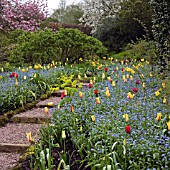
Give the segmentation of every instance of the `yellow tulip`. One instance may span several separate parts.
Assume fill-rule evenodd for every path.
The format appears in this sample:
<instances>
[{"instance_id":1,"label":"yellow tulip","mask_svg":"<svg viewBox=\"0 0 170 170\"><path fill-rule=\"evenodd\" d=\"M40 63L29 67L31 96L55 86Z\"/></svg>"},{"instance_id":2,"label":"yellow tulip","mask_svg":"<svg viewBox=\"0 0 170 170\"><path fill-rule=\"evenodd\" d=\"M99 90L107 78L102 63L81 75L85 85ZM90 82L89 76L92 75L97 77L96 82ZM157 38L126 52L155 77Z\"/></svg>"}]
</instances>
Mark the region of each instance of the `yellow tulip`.
<instances>
[{"instance_id":1,"label":"yellow tulip","mask_svg":"<svg viewBox=\"0 0 170 170\"><path fill-rule=\"evenodd\" d=\"M163 100L163 103L166 103L167 101L165 97Z\"/></svg>"},{"instance_id":2,"label":"yellow tulip","mask_svg":"<svg viewBox=\"0 0 170 170\"><path fill-rule=\"evenodd\" d=\"M93 122L97 121L96 120L94 115L91 116L92 122Z\"/></svg>"},{"instance_id":3,"label":"yellow tulip","mask_svg":"<svg viewBox=\"0 0 170 170\"><path fill-rule=\"evenodd\" d=\"M78 75L78 79L81 79L81 77L82 76Z\"/></svg>"},{"instance_id":4,"label":"yellow tulip","mask_svg":"<svg viewBox=\"0 0 170 170\"><path fill-rule=\"evenodd\" d=\"M156 120L159 121L161 120L162 114L161 113L157 113L157 115Z\"/></svg>"},{"instance_id":5,"label":"yellow tulip","mask_svg":"<svg viewBox=\"0 0 170 170\"><path fill-rule=\"evenodd\" d=\"M96 99L96 104L100 104L100 98L98 96Z\"/></svg>"},{"instance_id":6,"label":"yellow tulip","mask_svg":"<svg viewBox=\"0 0 170 170\"><path fill-rule=\"evenodd\" d=\"M133 76L130 76L130 80L132 81L133 80Z\"/></svg>"},{"instance_id":7,"label":"yellow tulip","mask_svg":"<svg viewBox=\"0 0 170 170\"><path fill-rule=\"evenodd\" d=\"M126 76L127 80L129 78L129 74L127 74Z\"/></svg>"},{"instance_id":8,"label":"yellow tulip","mask_svg":"<svg viewBox=\"0 0 170 170\"><path fill-rule=\"evenodd\" d=\"M102 73L102 79L105 79L105 75L106 74Z\"/></svg>"},{"instance_id":9,"label":"yellow tulip","mask_svg":"<svg viewBox=\"0 0 170 170\"><path fill-rule=\"evenodd\" d=\"M15 85L18 86L18 82L17 79Z\"/></svg>"},{"instance_id":10,"label":"yellow tulip","mask_svg":"<svg viewBox=\"0 0 170 170\"><path fill-rule=\"evenodd\" d=\"M31 132L27 133L26 134L26 135L28 142L32 142L32 139Z\"/></svg>"},{"instance_id":11,"label":"yellow tulip","mask_svg":"<svg viewBox=\"0 0 170 170\"><path fill-rule=\"evenodd\" d=\"M123 117L124 119L125 117L125 121L128 122L129 121L129 117L128 114L124 114Z\"/></svg>"},{"instance_id":12,"label":"yellow tulip","mask_svg":"<svg viewBox=\"0 0 170 170\"><path fill-rule=\"evenodd\" d=\"M4 70L5 69L1 68L1 72L4 72Z\"/></svg>"},{"instance_id":13,"label":"yellow tulip","mask_svg":"<svg viewBox=\"0 0 170 170\"><path fill-rule=\"evenodd\" d=\"M107 97L110 97L110 93L108 89L105 93Z\"/></svg>"},{"instance_id":14,"label":"yellow tulip","mask_svg":"<svg viewBox=\"0 0 170 170\"><path fill-rule=\"evenodd\" d=\"M49 114L49 110L48 107L45 107L44 110L46 114Z\"/></svg>"},{"instance_id":15,"label":"yellow tulip","mask_svg":"<svg viewBox=\"0 0 170 170\"><path fill-rule=\"evenodd\" d=\"M54 103L52 102L48 102L48 104L46 105L50 106L54 106Z\"/></svg>"},{"instance_id":16,"label":"yellow tulip","mask_svg":"<svg viewBox=\"0 0 170 170\"><path fill-rule=\"evenodd\" d=\"M23 78L25 81L27 77L25 76Z\"/></svg>"},{"instance_id":17,"label":"yellow tulip","mask_svg":"<svg viewBox=\"0 0 170 170\"><path fill-rule=\"evenodd\" d=\"M135 95L135 94L130 93L132 92L128 92L127 98L129 99L133 99Z\"/></svg>"},{"instance_id":18,"label":"yellow tulip","mask_svg":"<svg viewBox=\"0 0 170 170\"><path fill-rule=\"evenodd\" d=\"M112 86L114 87L115 86L115 82L113 80L112 82Z\"/></svg>"},{"instance_id":19,"label":"yellow tulip","mask_svg":"<svg viewBox=\"0 0 170 170\"><path fill-rule=\"evenodd\" d=\"M124 138L123 143L125 146L126 144L126 138Z\"/></svg>"},{"instance_id":20,"label":"yellow tulip","mask_svg":"<svg viewBox=\"0 0 170 170\"><path fill-rule=\"evenodd\" d=\"M62 139L66 139L66 135L65 130L62 130Z\"/></svg>"},{"instance_id":21,"label":"yellow tulip","mask_svg":"<svg viewBox=\"0 0 170 170\"><path fill-rule=\"evenodd\" d=\"M82 98L83 97L83 93L81 92L79 92L79 97Z\"/></svg>"},{"instance_id":22,"label":"yellow tulip","mask_svg":"<svg viewBox=\"0 0 170 170\"><path fill-rule=\"evenodd\" d=\"M162 83L162 87L165 88L166 87L165 83Z\"/></svg>"},{"instance_id":23,"label":"yellow tulip","mask_svg":"<svg viewBox=\"0 0 170 170\"><path fill-rule=\"evenodd\" d=\"M143 59L142 57L141 62L144 62L144 58Z\"/></svg>"},{"instance_id":24,"label":"yellow tulip","mask_svg":"<svg viewBox=\"0 0 170 170\"><path fill-rule=\"evenodd\" d=\"M156 96L159 96L160 94L159 90L158 92L157 90L155 93Z\"/></svg>"},{"instance_id":25,"label":"yellow tulip","mask_svg":"<svg viewBox=\"0 0 170 170\"><path fill-rule=\"evenodd\" d=\"M0 76L0 79L2 79L2 76Z\"/></svg>"},{"instance_id":26,"label":"yellow tulip","mask_svg":"<svg viewBox=\"0 0 170 170\"><path fill-rule=\"evenodd\" d=\"M67 90L64 90L64 94L67 95Z\"/></svg>"}]
</instances>

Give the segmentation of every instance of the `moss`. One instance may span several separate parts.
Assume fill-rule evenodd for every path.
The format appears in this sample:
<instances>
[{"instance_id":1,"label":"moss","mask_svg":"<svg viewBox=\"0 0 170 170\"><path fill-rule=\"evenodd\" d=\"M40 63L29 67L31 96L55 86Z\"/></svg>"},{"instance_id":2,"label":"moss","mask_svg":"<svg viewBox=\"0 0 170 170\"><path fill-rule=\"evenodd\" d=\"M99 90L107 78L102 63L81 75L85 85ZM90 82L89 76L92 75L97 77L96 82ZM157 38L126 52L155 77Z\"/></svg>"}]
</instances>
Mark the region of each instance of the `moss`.
<instances>
[{"instance_id":1,"label":"moss","mask_svg":"<svg viewBox=\"0 0 170 170\"><path fill-rule=\"evenodd\" d=\"M0 118L0 127L5 125L8 121L9 120L7 116L8 115L1 115Z\"/></svg>"}]
</instances>

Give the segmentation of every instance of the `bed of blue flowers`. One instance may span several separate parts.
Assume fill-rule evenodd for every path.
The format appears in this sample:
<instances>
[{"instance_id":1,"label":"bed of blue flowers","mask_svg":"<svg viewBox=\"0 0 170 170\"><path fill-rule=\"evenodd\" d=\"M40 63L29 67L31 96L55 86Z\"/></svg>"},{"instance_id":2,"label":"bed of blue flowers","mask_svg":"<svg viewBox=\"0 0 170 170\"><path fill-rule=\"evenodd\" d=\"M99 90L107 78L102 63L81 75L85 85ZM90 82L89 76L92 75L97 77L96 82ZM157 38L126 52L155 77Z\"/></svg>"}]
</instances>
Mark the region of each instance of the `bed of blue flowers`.
<instances>
[{"instance_id":1,"label":"bed of blue flowers","mask_svg":"<svg viewBox=\"0 0 170 170\"><path fill-rule=\"evenodd\" d=\"M125 61L119 62L111 59L108 61L104 60L100 62L96 61L91 62L93 69L96 70L87 87L79 88L77 92L70 96L67 92L59 105L49 109L49 113L53 114L53 118L47 127L42 127L40 141L36 145L30 166L35 169L39 167L43 170L48 169L75 169L108 170L147 169L158 170L156 169L168 170L170 163L170 122L169 99L165 92L167 87L165 81L160 79L158 74L154 73L148 62L143 60L139 61ZM37 93L38 89L43 88L39 91L45 92L49 86L57 81L57 78L63 74L72 75L77 74L77 66L65 67L58 66L53 68L36 70L31 68L24 73L22 69L15 72L20 79L14 75L9 80L9 73L1 73L2 76L0 85L3 92L0 97L1 103L7 91L13 94L17 87L19 89L23 88L27 91L33 91L29 94ZM78 79L86 78L86 73L78 72ZM31 79L38 79L40 85ZM19 81L17 85L16 79Z\"/></svg>"}]
</instances>

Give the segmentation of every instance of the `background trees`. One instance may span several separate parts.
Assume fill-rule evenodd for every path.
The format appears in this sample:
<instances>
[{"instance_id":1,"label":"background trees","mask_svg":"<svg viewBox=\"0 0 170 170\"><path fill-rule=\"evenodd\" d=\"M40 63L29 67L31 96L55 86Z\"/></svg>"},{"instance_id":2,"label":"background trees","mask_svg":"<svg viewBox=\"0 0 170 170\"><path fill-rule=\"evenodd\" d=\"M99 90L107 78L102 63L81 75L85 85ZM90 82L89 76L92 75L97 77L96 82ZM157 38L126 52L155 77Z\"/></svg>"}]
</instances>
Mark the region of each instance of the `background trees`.
<instances>
[{"instance_id":1,"label":"background trees","mask_svg":"<svg viewBox=\"0 0 170 170\"><path fill-rule=\"evenodd\" d=\"M29 0L25 2L22 0L12 0L10 1L6 0L2 0L4 1L0 1L0 30L7 31L13 30L16 29L21 29L33 31L38 28L39 28L41 21L43 21L46 17L47 19L48 12L47 8L47 4L46 0L40 0L42 1L34 0Z\"/></svg>"},{"instance_id":2,"label":"background trees","mask_svg":"<svg viewBox=\"0 0 170 170\"><path fill-rule=\"evenodd\" d=\"M130 0L126 1L114 0L102 1L104 0L100 0L96 2L94 1L85 1L84 12L84 14L80 21L87 25L88 25L92 26L93 30L93 35L102 41L106 47L108 47L110 51L114 50L115 51L120 51L124 47L131 41L135 41L139 38L142 38L144 34L145 36L147 31L148 36L152 37L152 17L153 11L148 1L146 0Z\"/></svg>"}]
</instances>

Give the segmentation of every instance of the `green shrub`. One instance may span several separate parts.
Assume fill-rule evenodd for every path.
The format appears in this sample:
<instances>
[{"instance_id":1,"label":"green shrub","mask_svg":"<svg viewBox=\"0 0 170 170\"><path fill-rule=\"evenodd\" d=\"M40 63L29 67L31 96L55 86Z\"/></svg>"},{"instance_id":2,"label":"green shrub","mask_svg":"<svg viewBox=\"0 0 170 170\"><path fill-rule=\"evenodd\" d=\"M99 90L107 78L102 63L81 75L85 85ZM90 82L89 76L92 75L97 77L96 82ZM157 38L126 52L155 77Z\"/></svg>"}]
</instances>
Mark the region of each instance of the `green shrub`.
<instances>
[{"instance_id":1,"label":"green shrub","mask_svg":"<svg viewBox=\"0 0 170 170\"><path fill-rule=\"evenodd\" d=\"M56 42L55 37L53 32L49 30L44 30L46 31L25 32L18 37L16 41L16 48L13 49L10 56L10 61L15 63L19 62L20 63L34 63L32 64L39 63L46 63L50 62L55 58L57 50L56 47Z\"/></svg>"},{"instance_id":2,"label":"green shrub","mask_svg":"<svg viewBox=\"0 0 170 170\"><path fill-rule=\"evenodd\" d=\"M100 41L95 38L88 36L80 31L76 29L67 28L65 29L61 29L56 33L55 33L50 30L30 32L25 32L19 36L16 40L16 43L14 47L11 52L11 54L9 60L14 63L30 63L34 64L38 63L43 64L48 63L53 61L60 61L63 65L68 59L69 63L79 62L79 58L88 58L89 56L93 57L95 55L100 55L98 56L106 55L106 49L102 44Z\"/></svg>"},{"instance_id":3,"label":"green shrub","mask_svg":"<svg viewBox=\"0 0 170 170\"><path fill-rule=\"evenodd\" d=\"M156 60L158 51L157 53L156 44L152 41L140 40L136 43L132 43L128 44L124 50L124 51L121 52L113 56L115 57L113 58L122 59L120 60L125 59L134 59L141 60L139 59L144 58L152 63Z\"/></svg>"}]
</instances>

